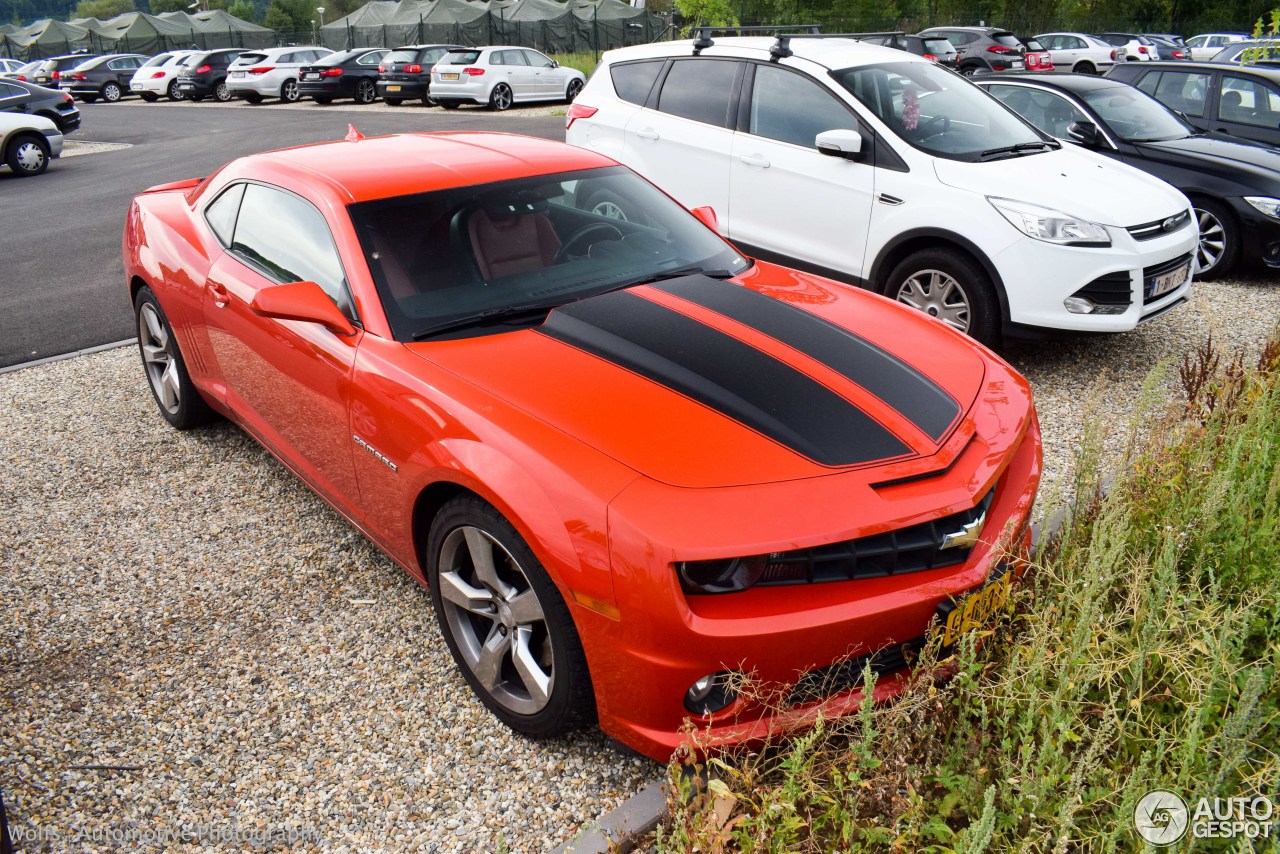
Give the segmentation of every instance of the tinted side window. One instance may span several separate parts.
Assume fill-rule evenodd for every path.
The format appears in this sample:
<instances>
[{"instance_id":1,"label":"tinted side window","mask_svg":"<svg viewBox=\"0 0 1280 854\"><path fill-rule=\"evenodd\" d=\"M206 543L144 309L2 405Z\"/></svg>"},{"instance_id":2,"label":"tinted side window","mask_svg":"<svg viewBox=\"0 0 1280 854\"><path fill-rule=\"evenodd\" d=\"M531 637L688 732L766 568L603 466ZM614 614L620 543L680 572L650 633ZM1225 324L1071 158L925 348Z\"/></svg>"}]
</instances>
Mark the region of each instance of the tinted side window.
<instances>
[{"instance_id":1,"label":"tinted side window","mask_svg":"<svg viewBox=\"0 0 1280 854\"><path fill-rule=\"evenodd\" d=\"M237 216L244 191L245 184L236 184L225 191L206 208L205 213L206 220L223 246L231 246Z\"/></svg>"},{"instance_id":2,"label":"tinted side window","mask_svg":"<svg viewBox=\"0 0 1280 854\"><path fill-rule=\"evenodd\" d=\"M1151 94L1164 104L1189 116L1200 117L1204 116L1206 95L1209 87L1209 75L1204 73L1164 72L1153 91L1145 85L1139 87Z\"/></svg>"},{"instance_id":3,"label":"tinted side window","mask_svg":"<svg viewBox=\"0 0 1280 854\"><path fill-rule=\"evenodd\" d=\"M1280 95L1259 82L1231 76L1223 76L1220 89L1219 119L1262 127L1275 128L1280 125Z\"/></svg>"},{"instance_id":4,"label":"tinted side window","mask_svg":"<svg viewBox=\"0 0 1280 854\"><path fill-rule=\"evenodd\" d=\"M15 97L26 94L26 91L20 87L0 81L0 98Z\"/></svg>"},{"instance_id":5,"label":"tinted side window","mask_svg":"<svg viewBox=\"0 0 1280 854\"><path fill-rule=\"evenodd\" d=\"M833 129L856 129L856 121L851 113L835 98L812 81L800 75L775 66L757 65L751 97L749 133L814 149L816 134Z\"/></svg>"},{"instance_id":6,"label":"tinted side window","mask_svg":"<svg viewBox=\"0 0 1280 854\"><path fill-rule=\"evenodd\" d=\"M722 127L726 127L730 100L739 63L730 60L686 59L676 61L667 75L659 98L658 109L677 116Z\"/></svg>"},{"instance_id":7,"label":"tinted side window","mask_svg":"<svg viewBox=\"0 0 1280 854\"><path fill-rule=\"evenodd\" d=\"M328 227L320 212L303 199L290 193L252 183L245 189L231 249L281 283L314 281L345 311L351 312L346 294L345 276Z\"/></svg>"},{"instance_id":8,"label":"tinted side window","mask_svg":"<svg viewBox=\"0 0 1280 854\"><path fill-rule=\"evenodd\" d=\"M666 60L653 60L612 65L609 70L615 91L622 100L637 104L644 104Z\"/></svg>"}]
</instances>

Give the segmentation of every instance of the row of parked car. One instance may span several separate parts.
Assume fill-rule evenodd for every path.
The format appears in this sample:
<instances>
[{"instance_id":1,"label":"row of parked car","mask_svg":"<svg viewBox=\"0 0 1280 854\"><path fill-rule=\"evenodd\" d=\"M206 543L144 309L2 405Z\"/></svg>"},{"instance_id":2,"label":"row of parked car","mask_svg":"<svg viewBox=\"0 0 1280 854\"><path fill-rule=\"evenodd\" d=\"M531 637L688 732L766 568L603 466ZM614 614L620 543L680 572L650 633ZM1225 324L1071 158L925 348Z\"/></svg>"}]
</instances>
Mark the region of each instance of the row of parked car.
<instances>
[{"instance_id":1,"label":"row of parked car","mask_svg":"<svg viewBox=\"0 0 1280 854\"><path fill-rule=\"evenodd\" d=\"M71 55L41 60L8 72L12 80L63 90L87 104L99 100L114 102L131 93L150 103L161 99L201 101L209 97L222 102L241 99L255 104L272 97L288 103L307 97L323 105L344 97L365 105L379 99L393 106L413 99L454 109L464 104L484 104L501 111L521 102L572 99L585 83L585 76L536 50L517 46L464 47L456 45L411 45L393 49L365 48L337 52L318 46L293 46L263 49L177 50L150 57L135 54Z\"/></svg>"}]
</instances>

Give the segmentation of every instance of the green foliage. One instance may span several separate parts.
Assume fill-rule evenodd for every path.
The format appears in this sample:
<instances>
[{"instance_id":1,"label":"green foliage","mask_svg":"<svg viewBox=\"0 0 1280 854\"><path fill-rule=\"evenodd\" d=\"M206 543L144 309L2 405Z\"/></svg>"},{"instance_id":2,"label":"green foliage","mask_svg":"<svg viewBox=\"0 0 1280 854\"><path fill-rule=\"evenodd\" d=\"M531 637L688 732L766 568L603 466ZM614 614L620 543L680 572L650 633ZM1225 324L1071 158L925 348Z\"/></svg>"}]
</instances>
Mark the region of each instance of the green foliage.
<instances>
[{"instance_id":1,"label":"green foliage","mask_svg":"<svg viewBox=\"0 0 1280 854\"><path fill-rule=\"evenodd\" d=\"M104 20L126 12L136 11L134 0L81 0L75 8L74 17L81 18L96 18L100 20Z\"/></svg>"},{"instance_id":2,"label":"green foliage","mask_svg":"<svg viewBox=\"0 0 1280 854\"><path fill-rule=\"evenodd\" d=\"M256 22L257 16L257 11L253 4L247 0L236 0L228 6L226 11L231 15L246 21Z\"/></svg>"},{"instance_id":3,"label":"green foliage","mask_svg":"<svg viewBox=\"0 0 1280 854\"><path fill-rule=\"evenodd\" d=\"M1145 411L1130 424L1128 461L1103 495L1093 445L1118 431L1095 416L1060 537L1042 553L1021 584L1013 620L989 633L981 650L967 637L945 685L920 676L896 702L863 708L856 718L818 726L786 744L709 763L706 789L671 799L671 821L657 837L658 851L759 852L879 851L968 852L1140 850L1131 817L1138 798L1153 788L1171 789L1192 804L1201 797L1274 796L1280 777L1280 413L1280 341L1277 336L1255 362L1221 356L1209 342L1176 371L1185 399L1168 411L1153 404L1167 375L1153 374L1143 395ZM933 650L926 650L915 673L933 673Z\"/></svg>"},{"instance_id":4,"label":"green foliage","mask_svg":"<svg viewBox=\"0 0 1280 854\"><path fill-rule=\"evenodd\" d=\"M674 0L676 9L684 18L688 28L704 25L715 26L734 26L739 24L739 19L730 0Z\"/></svg>"}]
</instances>

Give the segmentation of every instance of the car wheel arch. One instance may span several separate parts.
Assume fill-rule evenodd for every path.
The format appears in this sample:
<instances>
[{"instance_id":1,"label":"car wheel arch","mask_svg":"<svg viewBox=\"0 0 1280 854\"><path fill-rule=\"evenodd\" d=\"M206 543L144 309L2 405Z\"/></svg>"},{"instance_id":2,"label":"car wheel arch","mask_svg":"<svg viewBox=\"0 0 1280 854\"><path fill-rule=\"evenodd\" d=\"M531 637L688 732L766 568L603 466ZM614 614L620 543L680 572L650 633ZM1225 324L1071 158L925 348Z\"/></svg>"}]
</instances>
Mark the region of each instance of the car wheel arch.
<instances>
[{"instance_id":1,"label":"car wheel arch","mask_svg":"<svg viewBox=\"0 0 1280 854\"><path fill-rule=\"evenodd\" d=\"M885 294L890 272L903 260L915 252L926 249L951 248L964 254L980 266L989 277L999 303L1001 319L1006 325L1010 320L1010 312L1004 282L998 271L985 253L974 243L961 235L943 229L931 228L919 228L906 231L897 235L884 246L872 264L868 278L877 294Z\"/></svg>"}]
</instances>

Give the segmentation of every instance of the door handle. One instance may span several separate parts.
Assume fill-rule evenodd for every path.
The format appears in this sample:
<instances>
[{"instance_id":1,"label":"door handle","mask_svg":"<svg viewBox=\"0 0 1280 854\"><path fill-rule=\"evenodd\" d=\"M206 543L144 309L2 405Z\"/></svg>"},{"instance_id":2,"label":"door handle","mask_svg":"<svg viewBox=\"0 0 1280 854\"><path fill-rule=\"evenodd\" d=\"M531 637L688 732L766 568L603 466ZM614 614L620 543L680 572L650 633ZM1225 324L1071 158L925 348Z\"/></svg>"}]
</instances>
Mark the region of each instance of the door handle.
<instances>
[{"instance_id":1,"label":"door handle","mask_svg":"<svg viewBox=\"0 0 1280 854\"><path fill-rule=\"evenodd\" d=\"M636 136L642 139L653 140L660 140L660 134L655 130L651 128L645 128L643 129L638 129L635 133Z\"/></svg>"},{"instance_id":2,"label":"door handle","mask_svg":"<svg viewBox=\"0 0 1280 854\"><path fill-rule=\"evenodd\" d=\"M215 305L220 308L225 307L229 299L229 294L225 287L219 283L215 282L209 284L210 291L214 299Z\"/></svg>"},{"instance_id":3,"label":"door handle","mask_svg":"<svg viewBox=\"0 0 1280 854\"><path fill-rule=\"evenodd\" d=\"M755 166L763 168L770 168L771 162L757 155L746 155L740 157L740 161L750 166Z\"/></svg>"}]
</instances>

